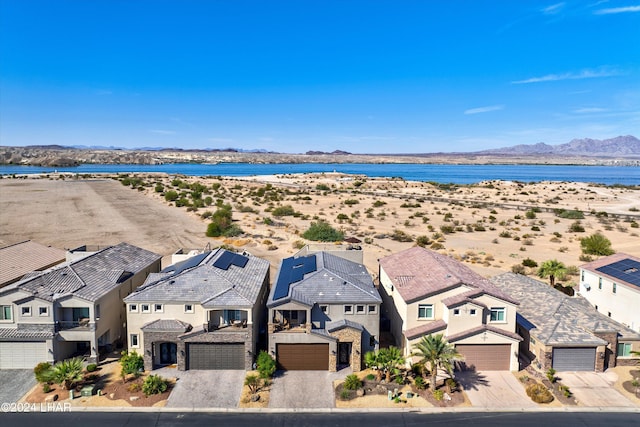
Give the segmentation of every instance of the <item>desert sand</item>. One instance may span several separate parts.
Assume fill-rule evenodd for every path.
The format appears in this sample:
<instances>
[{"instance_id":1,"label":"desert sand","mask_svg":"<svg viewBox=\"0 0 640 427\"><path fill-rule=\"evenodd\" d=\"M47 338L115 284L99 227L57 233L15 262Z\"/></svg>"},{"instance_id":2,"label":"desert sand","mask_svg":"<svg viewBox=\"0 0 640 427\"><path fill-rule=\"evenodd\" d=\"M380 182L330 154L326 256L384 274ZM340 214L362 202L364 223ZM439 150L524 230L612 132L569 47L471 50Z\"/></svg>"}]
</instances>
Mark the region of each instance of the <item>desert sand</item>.
<instances>
[{"instance_id":1,"label":"desert sand","mask_svg":"<svg viewBox=\"0 0 640 427\"><path fill-rule=\"evenodd\" d=\"M638 188L609 187L570 182L521 183L504 181L492 181L470 186L435 185L420 182L330 174L281 175L238 178L178 177L183 183L202 183L213 200L233 205L233 218L245 233L235 238L207 238L205 233L208 221L200 216L217 208L210 206L188 212L186 207L176 207L154 188L159 183L168 191L174 178L161 174L139 176L145 185L134 188L122 185L115 177L80 177L5 178L0 180L0 246L28 239L61 248L73 248L84 244L107 245L125 241L156 252L166 257L180 248L189 249L230 245L270 260L274 276L282 258L294 255L302 244L309 243L300 237L313 221L324 220L350 237L360 238L366 267L376 277L378 259L415 245L418 236L426 236L427 246L457 258L486 278L504 272L528 258L539 263L556 258L569 266L582 265L580 239L599 231L611 241L614 250L640 256L640 192ZM552 209L579 210L586 214L580 222L585 232L568 231L577 220L558 217ZM297 212L295 216L274 217L270 211L277 206L290 206ZM525 213L532 205L541 208L532 216ZM576 283L578 277L565 278L566 283Z\"/></svg>"}]
</instances>

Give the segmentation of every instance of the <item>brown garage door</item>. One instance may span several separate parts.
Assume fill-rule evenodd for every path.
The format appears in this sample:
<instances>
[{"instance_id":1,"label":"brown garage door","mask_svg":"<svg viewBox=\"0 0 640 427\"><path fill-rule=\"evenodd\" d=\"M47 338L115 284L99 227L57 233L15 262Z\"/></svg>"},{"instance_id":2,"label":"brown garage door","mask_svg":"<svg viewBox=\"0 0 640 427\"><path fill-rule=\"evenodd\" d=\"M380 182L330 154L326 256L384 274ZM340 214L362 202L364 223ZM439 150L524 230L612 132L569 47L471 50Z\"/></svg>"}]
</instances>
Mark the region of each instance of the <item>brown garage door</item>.
<instances>
[{"instance_id":1,"label":"brown garage door","mask_svg":"<svg viewBox=\"0 0 640 427\"><path fill-rule=\"evenodd\" d=\"M457 351L465 357L465 361L460 364L463 369L476 370L480 371L483 370L489 371L506 370L510 370L510 349L512 347L508 344L493 344L489 345L456 345Z\"/></svg>"},{"instance_id":2,"label":"brown garage door","mask_svg":"<svg viewBox=\"0 0 640 427\"><path fill-rule=\"evenodd\" d=\"M278 368L286 370L328 370L329 366L329 344L278 344L276 348L277 356Z\"/></svg>"}]
</instances>

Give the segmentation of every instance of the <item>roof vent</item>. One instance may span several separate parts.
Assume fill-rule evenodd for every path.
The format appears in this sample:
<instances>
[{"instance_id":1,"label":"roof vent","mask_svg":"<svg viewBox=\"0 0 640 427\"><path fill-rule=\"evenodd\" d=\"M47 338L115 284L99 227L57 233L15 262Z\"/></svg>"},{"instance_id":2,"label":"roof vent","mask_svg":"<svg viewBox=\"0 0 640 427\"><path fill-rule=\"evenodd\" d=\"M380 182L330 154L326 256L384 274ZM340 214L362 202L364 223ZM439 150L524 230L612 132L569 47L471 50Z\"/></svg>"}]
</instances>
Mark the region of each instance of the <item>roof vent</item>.
<instances>
[{"instance_id":1,"label":"roof vent","mask_svg":"<svg viewBox=\"0 0 640 427\"><path fill-rule=\"evenodd\" d=\"M175 280L171 280L169 283L170 285L175 283Z\"/></svg>"}]
</instances>

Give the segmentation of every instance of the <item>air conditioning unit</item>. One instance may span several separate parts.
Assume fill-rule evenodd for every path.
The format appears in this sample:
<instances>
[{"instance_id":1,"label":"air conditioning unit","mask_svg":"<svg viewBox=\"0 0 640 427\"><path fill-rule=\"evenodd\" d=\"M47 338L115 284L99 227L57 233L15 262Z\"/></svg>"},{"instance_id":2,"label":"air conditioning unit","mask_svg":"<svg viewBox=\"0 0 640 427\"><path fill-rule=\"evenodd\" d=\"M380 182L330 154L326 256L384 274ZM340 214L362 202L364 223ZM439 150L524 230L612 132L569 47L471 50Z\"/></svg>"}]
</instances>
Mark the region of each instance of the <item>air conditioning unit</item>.
<instances>
[{"instance_id":1,"label":"air conditioning unit","mask_svg":"<svg viewBox=\"0 0 640 427\"><path fill-rule=\"evenodd\" d=\"M581 286L583 288L587 291L589 291L591 287L588 283L582 283Z\"/></svg>"}]
</instances>

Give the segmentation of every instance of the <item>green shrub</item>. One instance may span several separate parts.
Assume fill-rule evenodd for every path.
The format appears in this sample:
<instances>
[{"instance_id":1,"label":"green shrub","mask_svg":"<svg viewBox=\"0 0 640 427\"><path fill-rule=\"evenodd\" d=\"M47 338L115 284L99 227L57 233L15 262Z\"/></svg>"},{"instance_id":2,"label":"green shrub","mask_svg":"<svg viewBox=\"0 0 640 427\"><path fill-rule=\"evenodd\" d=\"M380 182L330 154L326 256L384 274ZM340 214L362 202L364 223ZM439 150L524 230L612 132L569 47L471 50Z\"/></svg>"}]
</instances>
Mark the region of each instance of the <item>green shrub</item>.
<instances>
[{"instance_id":1,"label":"green shrub","mask_svg":"<svg viewBox=\"0 0 640 427\"><path fill-rule=\"evenodd\" d=\"M549 368L546 373L547 379L552 383L554 383L556 380L555 373L556 375L556 370L553 368Z\"/></svg>"},{"instance_id":2,"label":"green shrub","mask_svg":"<svg viewBox=\"0 0 640 427\"><path fill-rule=\"evenodd\" d=\"M86 371L89 372L93 372L97 370L98 365L94 363L90 364L89 363L86 367Z\"/></svg>"},{"instance_id":3,"label":"green shrub","mask_svg":"<svg viewBox=\"0 0 640 427\"><path fill-rule=\"evenodd\" d=\"M170 190L165 193L165 200L171 202L177 200L179 196L177 192L173 190Z\"/></svg>"},{"instance_id":4,"label":"green shrub","mask_svg":"<svg viewBox=\"0 0 640 427\"><path fill-rule=\"evenodd\" d=\"M81 357L76 357L76 358L64 360L57 363L53 367L53 379L57 384L61 384L66 389L71 389L78 383L83 380L83 363Z\"/></svg>"},{"instance_id":5,"label":"green shrub","mask_svg":"<svg viewBox=\"0 0 640 427\"><path fill-rule=\"evenodd\" d=\"M327 242L342 241L344 238L344 234L330 226L327 222L321 221L316 222L312 222L310 228L305 231L302 235L302 237L308 240L317 241L323 241Z\"/></svg>"},{"instance_id":6,"label":"green shrub","mask_svg":"<svg viewBox=\"0 0 640 427\"><path fill-rule=\"evenodd\" d=\"M378 200L377 200L373 203L373 207L380 207L386 205L386 202Z\"/></svg>"},{"instance_id":7,"label":"green shrub","mask_svg":"<svg viewBox=\"0 0 640 427\"><path fill-rule=\"evenodd\" d=\"M356 390L361 387L362 387L362 382L358 377L356 374L349 374L345 379L344 384L344 388L348 390Z\"/></svg>"},{"instance_id":8,"label":"green shrub","mask_svg":"<svg viewBox=\"0 0 640 427\"><path fill-rule=\"evenodd\" d=\"M426 387L426 383L423 377L421 376L417 376L414 381L416 388L420 390L424 390Z\"/></svg>"},{"instance_id":9,"label":"green shrub","mask_svg":"<svg viewBox=\"0 0 640 427\"><path fill-rule=\"evenodd\" d=\"M366 377L367 380L372 381L376 378L374 374L368 374Z\"/></svg>"},{"instance_id":10,"label":"green shrub","mask_svg":"<svg viewBox=\"0 0 640 427\"><path fill-rule=\"evenodd\" d=\"M276 370L276 362L273 357L266 352L267 351L262 350L259 354L256 361L257 369L260 375L260 377L264 379L272 377Z\"/></svg>"},{"instance_id":11,"label":"green shrub","mask_svg":"<svg viewBox=\"0 0 640 427\"><path fill-rule=\"evenodd\" d=\"M550 403L554 398L550 391L543 385L538 383L530 384L526 389L526 393L534 402L539 403Z\"/></svg>"},{"instance_id":12,"label":"green shrub","mask_svg":"<svg viewBox=\"0 0 640 427\"><path fill-rule=\"evenodd\" d=\"M519 378L520 381L524 383L528 382L529 378L529 376L527 375L521 375Z\"/></svg>"},{"instance_id":13,"label":"green shrub","mask_svg":"<svg viewBox=\"0 0 640 427\"><path fill-rule=\"evenodd\" d=\"M133 382L135 383L131 383L127 388L128 391L131 392L136 392L140 391L141 387L140 383L139 383Z\"/></svg>"},{"instance_id":14,"label":"green shrub","mask_svg":"<svg viewBox=\"0 0 640 427\"><path fill-rule=\"evenodd\" d=\"M355 199L348 199L343 202L346 205L351 206L359 203L359 201Z\"/></svg>"},{"instance_id":15,"label":"green shrub","mask_svg":"<svg viewBox=\"0 0 640 427\"><path fill-rule=\"evenodd\" d=\"M142 386L142 390L145 396L149 396L153 394L160 394L166 391L168 387L167 380L158 375L149 375L144 381Z\"/></svg>"},{"instance_id":16,"label":"green shrub","mask_svg":"<svg viewBox=\"0 0 640 427\"><path fill-rule=\"evenodd\" d=\"M34 368L34 372L37 382L42 383L49 383L53 381L53 374L52 365L48 362L41 362Z\"/></svg>"},{"instance_id":17,"label":"green shrub","mask_svg":"<svg viewBox=\"0 0 640 427\"><path fill-rule=\"evenodd\" d=\"M289 205L285 205L287 206L279 206L275 208L271 212L273 216L278 217L288 216L292 216L296 213L293 207Z\"/></svg>"},{"instance_id":18,"label":"green shrub","mask_svg":"<svg viewBox=\"0 0 640 427\"><path fill-rule=\"evenodd\" d=\"M527 258L522 261L522 265L526 267L529 267L534 268L538 266L538 263L534 260L530 258Z\"/></svg>"},{"instance_id":19,"label":"green shrub","mask_svg":"<svg viewBox=\"0 0 640 427\"><path fill-rule=\"evenodd\" d=\"M433 390L432 392L433 396L437 401L441 401L444 397L444 391L442 390Z\"/></svg>"},{"instance_id":20,"label":"green shrub","mask_svg":"<svg viewBox=\"0 0 640 427\"><path fill-rule=\"evenodd\" d=\"M556 215L557 216L561 218L568 219L584 219L584 215L582 211L576 210L570 210L558 209L554 211Z\"/></svg>"},{"instance_id":21,"label":"green shrub","mask_svg":"<svg viewBox=\"0 0 640 427\"><path fill-rule=\"evenodd\" d=\"M127 375L133 375L136 377L138 377L144 368L144 358L135 351L130 352L124 351L121 353L122 357L120 358L121 370L121 375L124 381Z\"/></svg>"},{"instance_id":22,"label":"green shrub","mask_svg":"<svg viewBox=\"0 0 640 427\"><path fill-rule=\"evenodd\" d=\"M244 385L248 386L249 390L252 394L255 394L258 390L260 384L260 380L258 376L250 374L245 377Z\"/></svg>"},{"instance_id":23,"label":"green shrub","mask_svg":"<svg viewBox=\"0 0 640 427\"><path fill-rule=\"evenodd\" d=\"M413 241L413 238L405 232L401 230L395 229L391 235L390 238L393 240L401 242L409 242Z\"/></svg>"},{"instance_id":24,"label":"green shrub","mask_svg":"<svg viewBox=\"0 0 640 427\"><path fill-rule=\"evenodd\" d=\"M344 389L340 392L340 396L341 400L347 400L350 398L351 394L349 391L349 390Z\"/></svg>"},{"instance_id":25,"label":"green shrub","mask_svg":"<svg viewBox=\"0 0 640 427\"><path fill-rule=\"evenodd\" d=\"M329 191L330 189L330 187L328 185L324 184L317 184L315 188L317 189L315 190L325 191Z\"/></svg>"},{"instance_id":26,"label":"green shrub","mask_svg":"<svg viewBox=\"0 0 640 427\"><path fill-rule=\"evenodd\" d=\"M573 222L569 228L569 231L572 232L576 233L577 232L585 232L585 228L584 227L580 222L581 221L575 221L574 224Z\"/></svg>"},{"instance_id":27,"label":"green shrub","mask_svg":"<svg viewBox=\"0 0 640 427\"><path fill-rule=\"evenodd\" d=\"M42 386L42 389L44 393L49 393L51 390L51 385L50 387L49 383L44 382Z\"/></svg>"},{"instance_id":28,"label":"green shrub","mask_svg":"<svg viewBox=\"0 0 640 427\"><path fill-rule=\"evenodd\" d=\"M611 241L603 235L599 233L592 234L593 235L580 239L580 243L583 254L590 255L605 256L612 255L615 251L611 247Z\"/></svg>"}]
</instances>

